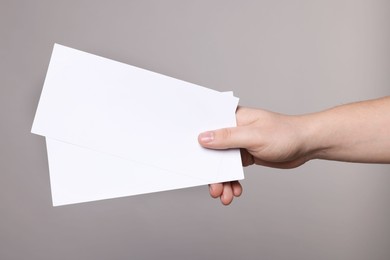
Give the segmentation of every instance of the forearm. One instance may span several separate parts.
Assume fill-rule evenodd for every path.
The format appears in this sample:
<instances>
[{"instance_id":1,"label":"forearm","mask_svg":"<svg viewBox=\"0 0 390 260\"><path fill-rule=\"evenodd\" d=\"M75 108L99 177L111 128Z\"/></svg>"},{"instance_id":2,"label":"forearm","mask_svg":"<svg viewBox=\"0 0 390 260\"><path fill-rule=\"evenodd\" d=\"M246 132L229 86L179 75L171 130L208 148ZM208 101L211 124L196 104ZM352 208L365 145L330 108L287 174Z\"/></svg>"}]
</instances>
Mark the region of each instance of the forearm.
<instances>
[{"instance_id":1,"label":"forearm","mask_svg":"<svg viewBox=\"0 0 390 260\"><path fill-rule=\"evenodd\" d=\"M333 108L325 111L304 116L302 118L305 122L305 127L306 149L310 152L312 158L353 162L376 163L390 163L390 97L386 97L379 99L354 103Z\"/></svg>"}]
</instances>

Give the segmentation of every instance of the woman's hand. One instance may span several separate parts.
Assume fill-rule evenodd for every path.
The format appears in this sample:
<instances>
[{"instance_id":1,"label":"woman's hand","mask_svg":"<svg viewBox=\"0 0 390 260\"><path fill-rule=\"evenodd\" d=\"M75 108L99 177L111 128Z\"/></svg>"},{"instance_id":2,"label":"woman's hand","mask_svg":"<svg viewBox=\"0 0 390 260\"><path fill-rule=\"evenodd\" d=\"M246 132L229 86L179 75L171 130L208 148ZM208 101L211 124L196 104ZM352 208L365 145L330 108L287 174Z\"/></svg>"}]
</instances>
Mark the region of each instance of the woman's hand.
<instances>
[{"instance_id":1,"label":"woman's hand","mask_svg":"<svg viewBox=\"0 0 390 260\"><path fill-rule=\"evenodd\" d=\"M199 135L198 140L203 147L214 149L240 148L243 166L254 164L284 169L297 167L312 159L320 159L367 163L390 163L390 96L377 99L344 105L316 113L299 116L291 116L279 114L263 110L240 107L236 110L237 127L209 131ZM230 204L234 196L240 196L243 187L237 182L226 182L228 183L210 185L210 194L214 197L220 197L224 205Z\"/></svg>"},{"instance_id":2,"label":"woman's hand","mask_svg":"<svg viewBox=\"0 0 390 260\"><path fill-rule=\"evenodd\" d=\"M303 118L295 116L287 116L263 110L239 107L236 113L237 123L237 127L221 129L207 132L200 134L198 140L201 145L206 148L218 149L241 148L241 156L243 166L248 166L254 164L280 168L294 168L304 163L310 159L307 149L303 144L304 135L303 126ZM216 198L220 197L221 201L224 205L230 204L234 197L240 196L242 192L242 187L238 181L229 182L214 184L210 184L210 193L212 197Z\"/></svg>"}]
</instances>

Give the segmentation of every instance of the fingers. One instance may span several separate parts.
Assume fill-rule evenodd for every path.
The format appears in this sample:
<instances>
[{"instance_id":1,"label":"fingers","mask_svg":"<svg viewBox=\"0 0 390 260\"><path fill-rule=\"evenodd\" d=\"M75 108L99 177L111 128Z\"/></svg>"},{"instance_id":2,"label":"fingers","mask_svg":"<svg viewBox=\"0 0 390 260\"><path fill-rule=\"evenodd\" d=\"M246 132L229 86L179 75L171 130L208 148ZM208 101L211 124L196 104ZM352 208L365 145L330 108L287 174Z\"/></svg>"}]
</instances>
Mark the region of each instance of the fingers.
<instances>
[{"instance_id":1,"label":"fingers","mask_svg":"<svg viewBox=\"0 0 390 260\"><path fill-rule=\"evenodd\" d=\"M233 195L236 197L239 197L242 193L242 188L241 184L237 181L235 181L231 182L231 183L233 191Z\"/></svg>"},{"instance_id":2,"label":"fingers","mask_svg":"<svg viewBox=\"0 0 390 260\"><path fill-rule=\"evenodd\" d=\"M253 144L253 136L252 131L249 127L241 126L242 127L237 127L218 129L219 130L210 131L202 133L198 136L198 142L204 147L214 149L218 149L241 148L247 148Z\"/></svg>"},{"instance_id":3,"label":"fingers","mask_svg":"<svg viewBox=\"0 0 390 260\"><path fill-rule=\"evenodd\" d=\"M241 184L237 181L232 181L234 182L230 182L211 184L209 185L210 189L210 194L213 198L217 198L220 197L220 199L223 205L228 205L232 202L234 197L239 197L242 193L242 188Z\"/></svg>"},{"instance_id":4,"label":"fingers","mask_svg":"<svg viewBox=\"0 0 390 260\"><path fill-rule=\"evenodd\" d=\"M232 190L231 182L226 182L224 183L223 184L223 192L220 198L221 202L225 205L229 205L232 201L234 196L233 193L233 188Z\"/></svg>"},{"instance_id":5,"label":"fingers","mask_svg":"<svg viewBox=\"0 0 390 260\"><path fill-rule=\"evenodd\" d=\"M215 184L210 184L209 186L209 190L210 194L213 198L217 198L221 196L223 191L223 184L221 183L217 183Z\"/></svg>"}]
</instances>

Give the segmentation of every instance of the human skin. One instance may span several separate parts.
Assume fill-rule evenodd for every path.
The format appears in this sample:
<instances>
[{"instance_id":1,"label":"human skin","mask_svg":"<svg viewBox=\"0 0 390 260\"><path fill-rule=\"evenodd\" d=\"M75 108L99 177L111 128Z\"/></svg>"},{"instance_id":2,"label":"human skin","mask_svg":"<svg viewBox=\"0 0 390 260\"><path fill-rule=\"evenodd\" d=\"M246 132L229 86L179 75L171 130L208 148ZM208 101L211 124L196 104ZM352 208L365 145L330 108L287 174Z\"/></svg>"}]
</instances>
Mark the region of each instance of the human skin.
<instances>
[{"instance_id":1,"label":"human skin","mask_svg":"<svg viewBox=\"0 0 390 260\"><path fill-rule=\"evenodd\" d=\"M286 169L298 167L308 161L318 159L365 163L390 163L390 96L382 98L343 105L320 112L302 115L286 115L259 109L240 107L236 110L237 127L227 128L209 131L199 134L198 141L203 147L211 149L221 149L240 148L243 166L256 165ZM224 205L229 205L235 197L241 196L242 187L238 181L210 184L210 195L214 198L219 198Z\"/></svg>"}]
</instances>

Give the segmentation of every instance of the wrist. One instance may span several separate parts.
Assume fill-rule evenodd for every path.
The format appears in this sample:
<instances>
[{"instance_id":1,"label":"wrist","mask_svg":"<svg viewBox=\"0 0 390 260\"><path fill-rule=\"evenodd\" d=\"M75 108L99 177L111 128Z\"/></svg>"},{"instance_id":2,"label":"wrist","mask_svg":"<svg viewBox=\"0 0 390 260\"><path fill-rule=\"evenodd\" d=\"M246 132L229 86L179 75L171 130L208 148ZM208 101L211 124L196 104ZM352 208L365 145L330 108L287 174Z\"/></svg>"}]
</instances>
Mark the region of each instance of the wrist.
<instances>
[{"instance_id":1,"label":"wrist","mask_svg":"<svg viewBox=\"0 0 390 260\"><path fill-rule=\"evenodd\" d=\"M331 147L330 139L328 135L330 131L329 130L329 124L326 123L326 118L320 113L307 114L307 115L298 116L300 130L301 134L301 138L300 142L302 147L301 149L308 161L314 159L327 159L327 155L328 151Z\"/></svg>"}]
</instances>

